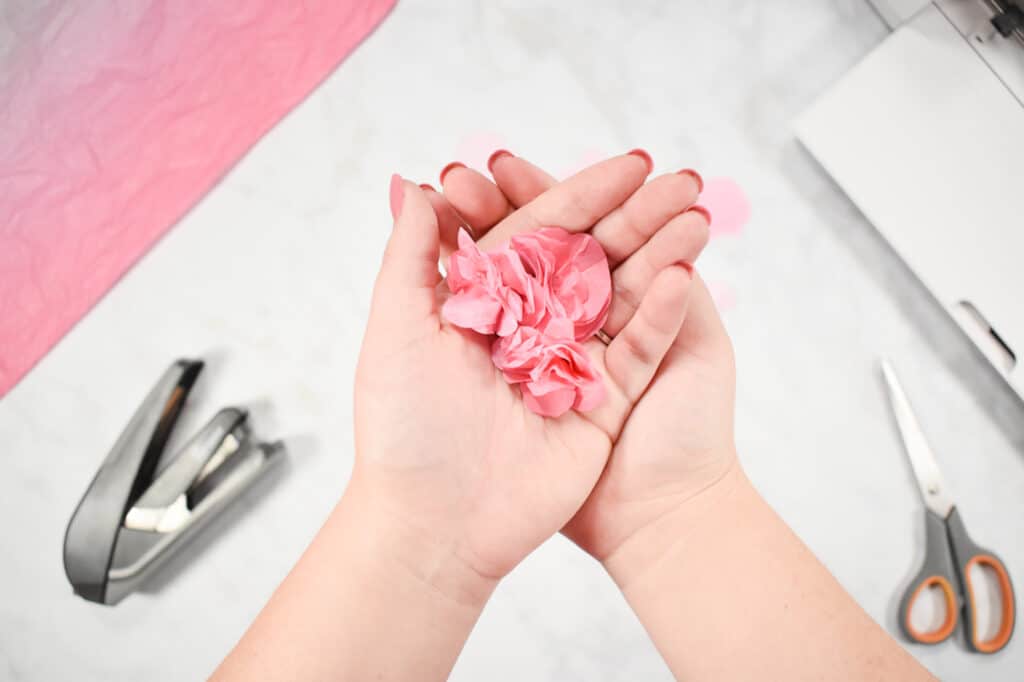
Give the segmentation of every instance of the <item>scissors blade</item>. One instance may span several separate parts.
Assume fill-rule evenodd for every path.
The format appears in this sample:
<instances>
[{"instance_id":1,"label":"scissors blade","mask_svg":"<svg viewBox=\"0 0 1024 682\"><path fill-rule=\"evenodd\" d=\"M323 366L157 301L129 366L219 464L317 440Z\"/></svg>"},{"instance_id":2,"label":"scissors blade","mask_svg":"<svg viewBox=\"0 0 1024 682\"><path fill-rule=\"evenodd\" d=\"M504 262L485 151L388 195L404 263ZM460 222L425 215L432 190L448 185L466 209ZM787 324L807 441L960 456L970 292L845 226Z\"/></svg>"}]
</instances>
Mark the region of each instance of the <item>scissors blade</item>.
<instances>
[{"instance_id":1,"label":"scissors blade","mask_svg":"<svg viewBox=\"0 0 1024 682\"><path fill-rule=\"evenodd\" d=\"M892 366L887 360L882 359L881 366L900 433L926 507L945 520L955 505L949 495L933 452L928 444L923 432Z\"/></svg>"}]
</instances>

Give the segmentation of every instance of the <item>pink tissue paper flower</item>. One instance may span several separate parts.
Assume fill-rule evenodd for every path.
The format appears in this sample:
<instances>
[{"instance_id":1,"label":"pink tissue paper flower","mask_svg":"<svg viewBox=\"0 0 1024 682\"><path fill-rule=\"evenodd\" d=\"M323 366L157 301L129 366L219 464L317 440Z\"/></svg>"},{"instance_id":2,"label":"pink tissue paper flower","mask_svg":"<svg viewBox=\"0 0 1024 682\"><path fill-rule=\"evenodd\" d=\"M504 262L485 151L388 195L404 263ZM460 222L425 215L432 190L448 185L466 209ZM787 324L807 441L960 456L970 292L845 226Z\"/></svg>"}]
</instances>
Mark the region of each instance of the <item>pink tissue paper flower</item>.
<instances>
[{"instance_id":1,"label":"pink tissue paper flower","mask_svg":"<svg viewBox=\"0 0 1024 682\"><path fill-rule=\"evenodd\" d=\"M567 319L573 321L575 341L587 340L602 327L607 317L611 299L611 280L606 254L598 242L590 234L568 232L559 228L543 228L533 232L512 237L509 247L519 255L528 272L539 281L542 288L549 294L547 302L550 319Z\"/></svg>"},{"instance_id":2,"label":"pink tissue paper flower","mask_svg":"<svg viewBox=\"0 0 1024 682\"><path fill-rule=\"evenodd\" d=\"M512 335L497 339L492 348L492 359L508 383L520 385L524 401L528 408L541 416L558 417L572 408L585 412L599 405L605 394L605 389L601 376L594 368L582 344L564 337L551 337L535 328L519 327Z\"/></svg>"},{"instance_id":3,"label":"pink tissue paper flower","mask_svg":"<svg viewBox=\"0 0 1024 682\"><path fill-rule=\"evenodd\" d=\"M574 234L560 228L545 228L515 237L495 251L482 253L464 229L458 235L459 248L449 259L447 283L452 295L441 309L446 320L457 326L500 337L492 346L492 360L509 383L520 385L526 406L542 416L558 416L573 408L585 412L600 403L605 393L602 381L581 344L595 334L606 321L611 299L611 280L606 255L597 241L588 234Z\"/></svg>"},{"instance_id":4,"label":"pink tissue paper flower","mask_svg":"<svg viewBox=\"0 0 1024 682\"><path fill-rule=\"evenodd\" d=\"M453 324L485 334L509 335L521 324L539 324L546 312L544 302L545 296L537 281L528 276L518 255L506 246L489 254L482 253L465 230L460 229L458 236L459 249L450 255L447 278L447 284L453 295L444 305L442 311L445 318Z\"/></svg>"}]
</instances>

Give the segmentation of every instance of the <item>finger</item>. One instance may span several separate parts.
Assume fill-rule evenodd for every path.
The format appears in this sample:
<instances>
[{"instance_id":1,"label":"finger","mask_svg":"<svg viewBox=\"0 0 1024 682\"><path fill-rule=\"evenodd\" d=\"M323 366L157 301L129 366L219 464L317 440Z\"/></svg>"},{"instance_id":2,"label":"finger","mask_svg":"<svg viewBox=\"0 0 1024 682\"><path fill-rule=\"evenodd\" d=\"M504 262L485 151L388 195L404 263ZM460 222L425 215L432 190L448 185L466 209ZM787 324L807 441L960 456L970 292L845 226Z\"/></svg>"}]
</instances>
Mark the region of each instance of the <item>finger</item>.
<instances>
[{"instance_id":1,"label":"finger","mask_svg":"<svg viewBox=\"0 0 1024 682\"><path fill-rule=\"evenodd\" d=\"M485 250L505 241L515 235L545 226L557 226L572 232L581 232L589 229L602 218L619 206L642 185L651 169L650 157L638 150L593 165L551 188L514 212L489 231L481 240L481 247Z\"/></svg>"},{"instance_id":2,"label":"finger","mask_svg":"<svg viewBox=\"0 0 1024 682\"><path fill-rule=\"evenodd\" d=\"M610 266L613 267L627 258L643 245L662 225L694 204L699 194L699 185L691 171L661 175L640 188L619 207L600 220L593 228L592 234L603 246L607 254Z\"/></svg>"},{"instance_id":3,"label":"finger","mask_svg":"<svg viewBox=\"0 0 1024 682\"><path fill-rule=\"evenodd\" d=\"M709 234L709 221L704 210L690 209L672 219L658 230L640 249L614 269L612 276L614 295L611 302L608 316L603 329L609 336L615 336L633 316L646 292L658 274L670 265L681 262L692 266L708 242Z\"/></svg>"},{"instance_id":4,"label":"finger","mask_svg":"<svg viewBox=\"0 0 1024 682\"><path fill-rule=\"evenodd\" d=\"M622 391L631 402L635 403L643 394L677 336L686 316L690 289L693 279L691 269L678 265L673 265L661 271L652 283L635 314L610 343L605 354L605 365L609 377Z\"/></svg>"},{"instance_id":5,"label":"finger","mask_svg":"<svg viewBox=\"0 0 1024 682\"><path fill-rule=\"evenodd\" d=\"M593 233L605 249L612 265L622 260L625 254L631 253L668 219L692 206L703 187L703 180L697 172L691 169L684 169L675 174L659 177L642 188L621 207L594 226ZM513 206L520 206L531 201L557 182L541 169L522 158L496 152L490 161L492 174L503 192Z\"/></svg>"},{"instance_id":6,"label":"finger","mask_svg":"<svg viewBox=\"0 0 1024 682\"><path fill-rule=\"evenodd\" d=\"M393 175L390 187L390 199L394 224L392 232L385 250L378 281L390 295L400 291L412 293L413 298L404 298L405 302L416 300L435 302L434 289L441 279L437 266L439 255L439 239L437 218L431 205L419 187L397 175Z\"/></svg>"},{"instance_id":7,"label":"finger","mask_svg":"<svg viewBox=\"0 0 1024 682\"><path fill-rule=\"evenodd\" d=\"M556 179L538 167L523 159L513 155L506 150L498 150L493 153L488 161L488 168L498 188L504 195L512 207L517 209L527 204L556 184Z\"/></svg>"},{"instance_id":8,"label":"finger","mask_svg":"<svg viewBox=\"0 0 1024 682\"><path fill-rule=\"evenodd\" d=\"M476 237L475 231L456 211L444 194L439 193L430 184L421 184L420 186L431 205L437 218L440 243L440 255L442 262L446 262L451 252L457 249L457 235L460 227L466 227L471 234Z\"/></svg>"},{"instance_id":9,"label":"finger","mask_svg":"<svg viewBox=\"0 0 1024 682\"><path fill-rule=\"evenodd\" d=\"M470 205L481 200L476 195L483 192L491 193L496 187L512 208L518 209L558 183L555 178L531 163L504 150L496 150L487 162L495 183L462 182L449 184L438 198L447 200L444 205L431 199L441 220L442 210L457 215L454 205ZM442 258L446 258L455 247L454 239L458 230L451 232L446 221L441 222ZM494 215L484 215L486 224L471 225L463 219L463 224L471 229L475 239L486 233L497 221L491 221Z\"/></svg>"},{"instance_id":10,"label":"finger","mask_svg":"<svg viewBox=\"0 0 1024 682\"><path fill-rule=\"evenodd\" d=\"M489 229L508 215L512 209L501 190L482 174L461 164L447 165L441 172L442 189L454 208L467 222L473 229L478 239L484 235Z\"/></svg>"},{"instance_id":11,"label":"finger","mask_svg":"<svg viewBox=\"0 0 1024 682\"><path fill-rule=\"evenodd\" d=\"M722 352L731 354L732 345L712 297L703 279L695 271L688 314L684 323L670 352L673 356L679 353L707 353Z\"/></svg>"}]
</instances>

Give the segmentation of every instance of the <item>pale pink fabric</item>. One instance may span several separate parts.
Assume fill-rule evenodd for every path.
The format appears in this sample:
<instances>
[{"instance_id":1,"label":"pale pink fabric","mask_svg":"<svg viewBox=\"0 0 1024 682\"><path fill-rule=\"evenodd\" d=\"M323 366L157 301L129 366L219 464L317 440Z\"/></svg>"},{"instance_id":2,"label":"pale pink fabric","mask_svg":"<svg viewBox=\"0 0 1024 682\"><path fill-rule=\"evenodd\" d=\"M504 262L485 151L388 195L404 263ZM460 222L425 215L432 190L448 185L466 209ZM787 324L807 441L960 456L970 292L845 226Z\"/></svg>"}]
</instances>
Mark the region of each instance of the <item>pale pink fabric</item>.
<instances>
[{"instance_id":1,"label":"pale pink fabric","mask_svg":"<svg viewBox=\"0 0 1024 682\"><path fill-rule=\"evenodd\" d=\"M611 296L610 270L603 249L590 235L571 233L560 228L543 228L535 232L516 237L492 252L482 253L464 229L458 233L458 248L449 259L447 283L452 295L441 309L445 319L454 325L499 337L492 346L492 360L509 383L520 385L526 406L542 416L556 417L573 408L584 412L598 405L605 395L604 384L581 343L598 331L607 317Z\"/></svg>"},{"instance_id":2,"label":"pale pink fabric","mask_svg":"<svg viewBox=\"0 0 1024 682\"><path fill-rule=\"evenodd\" d=\"M47 0L25 3L3 16L14 36L14 46L0 55L0 396L7 392L70 327L271 127L324 79L391 9L395 0L309 0L299 3L276 0L89 2Z\"/></svg>"}]
</instances>

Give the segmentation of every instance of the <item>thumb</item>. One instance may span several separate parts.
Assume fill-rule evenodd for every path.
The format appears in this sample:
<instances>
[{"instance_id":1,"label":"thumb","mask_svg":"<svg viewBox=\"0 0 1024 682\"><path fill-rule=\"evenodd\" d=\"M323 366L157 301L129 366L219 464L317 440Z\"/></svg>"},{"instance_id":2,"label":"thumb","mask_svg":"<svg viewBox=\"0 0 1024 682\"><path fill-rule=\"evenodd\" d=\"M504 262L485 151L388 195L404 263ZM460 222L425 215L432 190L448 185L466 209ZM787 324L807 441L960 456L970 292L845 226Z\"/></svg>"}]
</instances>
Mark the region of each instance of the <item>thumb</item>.
<instances>
[{"instance_id":1,"label":"thumb","mask_svg":"<svg viewBox=\"0 0 1024 682\"><path fill-rule=\"evenodd\" d=\"M441 279L438 269L439 249L439 232L437 219L432 206L419 187L396 174L391 177L390 190L390 204L394 222L393 229L384 253L379 279L393 293L403 290L427 297L433 302L434 289Z\"/></svg>"},{"instance_id":2,"label":"thumb","mask_svg":"<svg viewBox=\"0 0 1024 682\"><path fill-rule=\"evenodd\" d=\"M694 273L693 290L688 313L677 338L677 346L694 350L698 349L732 354L731 342L706 283L699 275Z\"/></svg>"}]
</instances>

